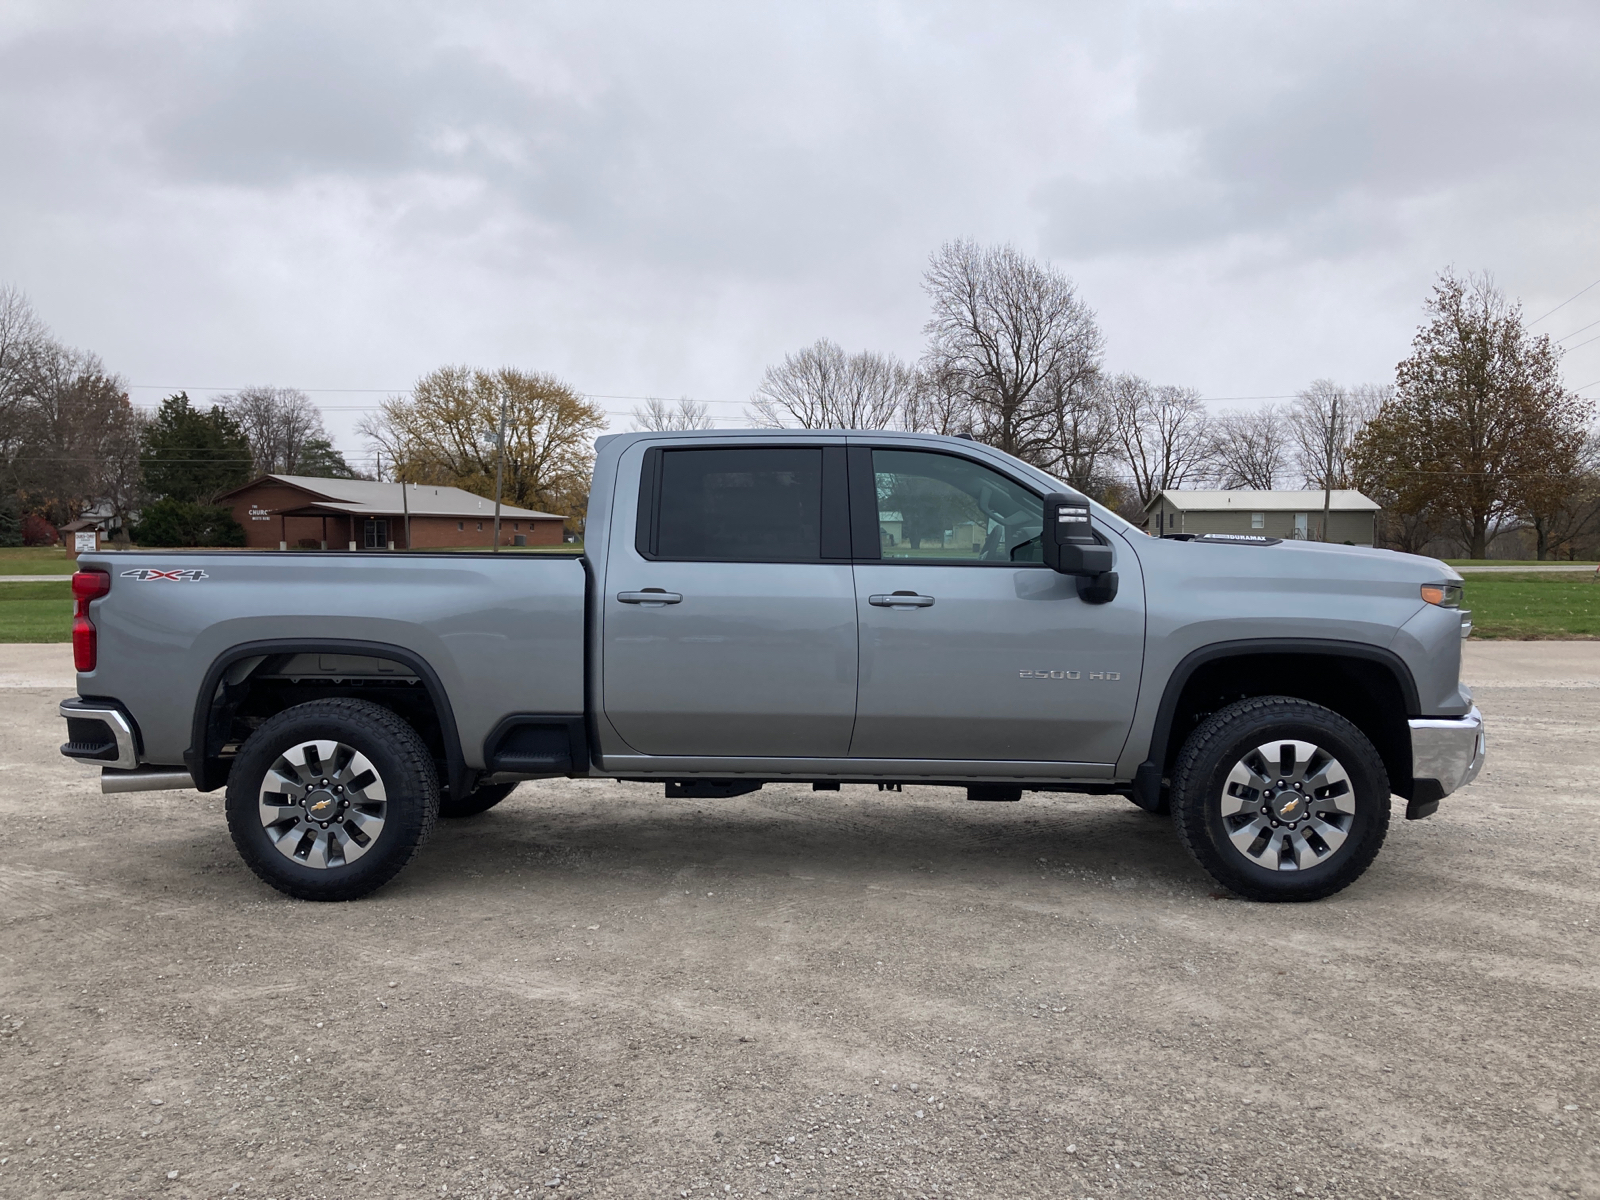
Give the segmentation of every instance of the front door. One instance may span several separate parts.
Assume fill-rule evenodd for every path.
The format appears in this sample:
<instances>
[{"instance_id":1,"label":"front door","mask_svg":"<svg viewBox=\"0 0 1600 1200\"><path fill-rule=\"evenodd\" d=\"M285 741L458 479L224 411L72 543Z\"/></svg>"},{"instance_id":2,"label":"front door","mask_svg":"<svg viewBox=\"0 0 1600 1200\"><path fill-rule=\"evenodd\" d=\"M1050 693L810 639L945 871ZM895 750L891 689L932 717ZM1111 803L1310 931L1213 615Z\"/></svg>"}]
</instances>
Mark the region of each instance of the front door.
<instances>
[{"instance_id":1,"label":"front door","mask_svg":"<svg viewBox=\"0 0 1600 1200\"><path fill-rule=\"evenodd\" d=\"M851 757L1049 762L1114 763L1131 726L1142 663L1144 628L1142 585L1133 555L1114 538L1122 586L1113 602L1094 606L1079 599L1074 578L1055 573L1041 562L1042 499L1028 487L972 459L934 451L871 449L871 470L852 468L854 504L873 504L878 516L878 560L862 562L862 525L857 524L856 594L861 647L860 686Z\"/></svg>"},{"instance_id":2,"label":"front door","mask_svg":"<svg viewBox=\"0 0 1600 1200\"><path fill-rule=\"evenodd\" d=\"M646 449L626 455L619 469L641 480L636 502L619 486L603 598L603 707L609 722L632 749L644 755L722 757L844 757L848 750L856 702L856 618L849 541L843 446L766 443L760 445Z\"/></svg>"}]
</instances>

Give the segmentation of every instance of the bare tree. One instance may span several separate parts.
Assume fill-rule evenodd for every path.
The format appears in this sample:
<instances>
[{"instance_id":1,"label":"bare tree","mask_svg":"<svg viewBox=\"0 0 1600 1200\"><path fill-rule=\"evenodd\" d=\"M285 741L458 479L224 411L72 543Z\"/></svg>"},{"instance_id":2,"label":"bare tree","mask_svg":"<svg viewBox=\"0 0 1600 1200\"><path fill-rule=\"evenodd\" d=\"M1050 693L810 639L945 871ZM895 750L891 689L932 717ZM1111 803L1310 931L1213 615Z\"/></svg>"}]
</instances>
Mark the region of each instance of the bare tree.
<instances>
[{"instance_id":1,"label":"bare tree","mask_svg":"<svg viewBox=\"0 0 1600 1200\"><path fill-rule=\"evenodd\" d=\"M1072 373L1056 373L1047 378L1040 392L1041 402L1047 407L1053 432L1039 456L1038 464L1084 494L1097 499L1108 499L1114 480L1110 469L1118 438L1107 391L1098 375L1088 377Z\"/></svg>"},{"instance_id":2,"label":"bare tree","mask_svg":"<svg viewBox=\"0 0 1600 1200\"><path fill-rule=\"evenodd\" d=\"M918 372L915 390L903 408L899 422L906 431L934 433L951 436L972 436L971 415L963 381L948 371L924 369Z\"/></svg>"},{"instance_id":3,"label":"bare tree","mask_svg":"<svg viewBox=\"0 0 1600 1200\"><path fill-rule=\"evenodd\" d=\"M13 286L0 286L0 463L5 467L6 479L0 486L17 489L16 467L28 437L30 399L34 391L41 359L54 345L48 330L35 313L25 295Z\"/></svg>"},{"instance_id":4,"label":"bare tree","mask_svg":"<svg viewBox=\"0 0 1600 1200\"><path fill-rule=\"evenodd\" d=\"M1141 510L1163 490L1181 487L1202 477L1210 464L1211 448L1207 413L1196 389L1154 385L1136 375L1120 374L1108 380L1107 399L1122 458L1129 471Z\"/></svg>"},{"instance_id":5,"label":"bare tree","mask_svg":"<svg viewBox=\"0 0 1600 1200\"><path fill-rule=\"evenodd\" d=\"M635 431L707 430L715 427L706 404L682 396L675 404L670 407L666 401L654 397L633 410Z\"/></svg>"},{"instance_id":6,"label":"bare tree","mask_svg":"<svg viewBox=\"0 0 1600 1200\"><path fill-rule=\"evenodd\" d=\"M1049 456L1049 446L1058 431L1054 410L1044 394L1048 380L1064 381L1070 387L1085 387L1099 372L1103 343L1092 310L1078 297L1074 283L1054 267L1034 261L1008 245L984 248L967 239L948 243L932 256L923 284L933 303L933 314L925 327L930 342L923 362L928 375L951 379L965 397L973 437L1030 461Z\"/></svg>"},{"instance_id":7,"label":"bare tree","mask_svg":"<svg viewBox=\"0 0 1600 1200\"><path fill-rule=\"evenodd\" d=\"M108 371L97 356L66 347L56 341L19 289L0 286L0 481L0 489L15 493L28 510L39 512L57 525L73 519L91 505L108 504L113 515L125 518L138 502L141 418L128 399L125 381Z\"/></svg>"},{"instance_id":8,"label":"bare tree","mask_svg":"<svg viewBox=\"0 0 1600 1200\"><path fill-rule=\"evenodd\" d=\"M915 404L919 389L918 373L893 356L866 351L851 355L825 337L810 346L786 356L781 364L767 368L746 412L754 426L768 428L816 428L883 429L901 422L904 413Z\"/></svg>"},{"instance_id":9,"label":"bare tree","mask_svg":"<svg viewBox=\"0 0 1600 1200\"><path fill-rule=\"evenodd\" d=\"M250 445L256 474L298 474L310 443L327 437L320 412L305 394L295 389L266 386L254 386L220 397L219 401L243 430Z\"/></svg>"},{"instance_id":10,"label":"bare tree","mask_svg":"<svg viewBox=\"0 0 1600 1200\"><path fill-rule=\"evenodd\" d=\"M1272 490L1283 482L1289 468L1291 432L1284 413L1274 405L1269 405L1253 410L1236 410L1224 412L1213 418L1211 448L1212 466L1223 489Z\"/></svg>"},{"instance_id":11,"label":"bare tree","mask_svg":"<svg viewBox=\"0 0 1600 1200\"><path fill-rule=\"evenodd\" d=\"M1319 539L1326 542L1332 490L1354 487L1354 445L1359 434L1393 389L1379 385L1363 385L1351 390L1327 379L1318 379L1298 393L1289 410L1289 422L1295 445L1296 459L1307 488L1321 488L1324 492L1324 509Z\"/></svg>"},{"instance_id":12,"label":"bare tree","mask_svg":"<svg viewBox=\"0 0 1600 1200\"><path fill-rule=\"evenodd\" d=\"M1555 455L1542 478L1524 480L1519 488L1523 518L1533 534L1535 559L1574 557L1577 545L1591 543L1600 528L1600 431L1590 428L1585 433L1575 455Z\"/></svg>"},{"instance_id":13,"label":"bare tree","mask_svg":"<svg viewBox=\"0 0 1600 1200\"><path fill-rule=\"evenodd\" d=\"M109 503L114 516L126 517L136 503L140 421L128 398L125 381L107 372L98 357L50 343L36 355L28 384L24 414L24 449L13 465L13 478L29 509L43 513L56 525L73 519L97 503Z\"/></svg>"}]
</instances>

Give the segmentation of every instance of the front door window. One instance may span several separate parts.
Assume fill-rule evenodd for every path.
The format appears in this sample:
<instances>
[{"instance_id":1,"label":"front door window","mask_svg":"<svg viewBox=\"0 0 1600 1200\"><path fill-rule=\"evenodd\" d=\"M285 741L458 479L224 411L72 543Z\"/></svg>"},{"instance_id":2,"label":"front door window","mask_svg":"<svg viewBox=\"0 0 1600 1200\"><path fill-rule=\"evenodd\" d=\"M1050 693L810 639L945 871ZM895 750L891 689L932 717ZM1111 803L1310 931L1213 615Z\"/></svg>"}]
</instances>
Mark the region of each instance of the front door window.
<instances>
[{"instance_id":1,"label":"front door window","mask_svg":"<svg viewBox=\"0 0 1600 1200\"><path fill-rule=\"evenodd\" d=\"M1040 536L1043 524L1041 498L991 469L958 456L918 451L875 450L872 456L877 496L881 559L885 562L970 563L1042 563Z\"/></svg>"}]
</instances>

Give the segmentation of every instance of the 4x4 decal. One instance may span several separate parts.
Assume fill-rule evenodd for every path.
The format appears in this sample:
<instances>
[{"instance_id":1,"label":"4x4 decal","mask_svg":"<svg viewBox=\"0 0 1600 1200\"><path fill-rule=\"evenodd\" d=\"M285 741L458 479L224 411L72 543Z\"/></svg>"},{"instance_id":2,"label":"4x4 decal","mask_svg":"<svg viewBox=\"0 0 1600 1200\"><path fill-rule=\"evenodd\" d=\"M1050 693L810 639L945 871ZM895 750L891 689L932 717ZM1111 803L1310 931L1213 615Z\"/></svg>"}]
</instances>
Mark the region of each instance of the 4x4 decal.
<instances>
[{"instance_id":1,"label":"4x4 decal","mask_svg":"<svg viewBox=\"0 0 1600 1200\"><path fill-rule=\"evenodd\" d=\"M162 580L177 581L196 581L210 577L206 571L198 569L185 569L163 570L151 568L129 569L121 573L121 577L136 579L142 581Z\"/></svg>"}]
</instances>

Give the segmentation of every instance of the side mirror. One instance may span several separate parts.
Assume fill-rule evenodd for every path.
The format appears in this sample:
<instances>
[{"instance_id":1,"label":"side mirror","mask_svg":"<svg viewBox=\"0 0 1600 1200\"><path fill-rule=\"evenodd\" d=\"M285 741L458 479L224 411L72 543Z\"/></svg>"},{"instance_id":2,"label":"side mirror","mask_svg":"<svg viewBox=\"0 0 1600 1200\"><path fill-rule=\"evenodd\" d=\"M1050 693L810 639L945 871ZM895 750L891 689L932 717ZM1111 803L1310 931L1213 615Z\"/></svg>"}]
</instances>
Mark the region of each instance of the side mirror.
<instances>
[{"instance_id":1,"label":"side mirror","mask_svg":"<svg viewBox=\"0 0 1600 1200\"><path fill-rule=\"evenodd\" d=\"M1041 539L1044 562L1057 572L1077 577L1078 595L1085 603L1101 604L1110 602L1117 595L1119 579L1114 570L1114 555L1111 547L1100 543L1093 533L1089 505L1082 498L1066 494L1051 494L1044 498L1045 526Z\"/></svg>"},{"instance_id":2,"label":"side mirror","mask_svg":"<svg viewBox=\"0 0 1600 1200\"><path fill-rule=\"evenodd\" d=\"M1063 494L1052 494L1044 497L1045 524L1041 538L1044 563L1054 570L1067 575L1095 577L1110 572L1115 562L1111 548L1100 543L1093 534L1088 503L1079 497Z\"/></svg>"}]
</instances>

